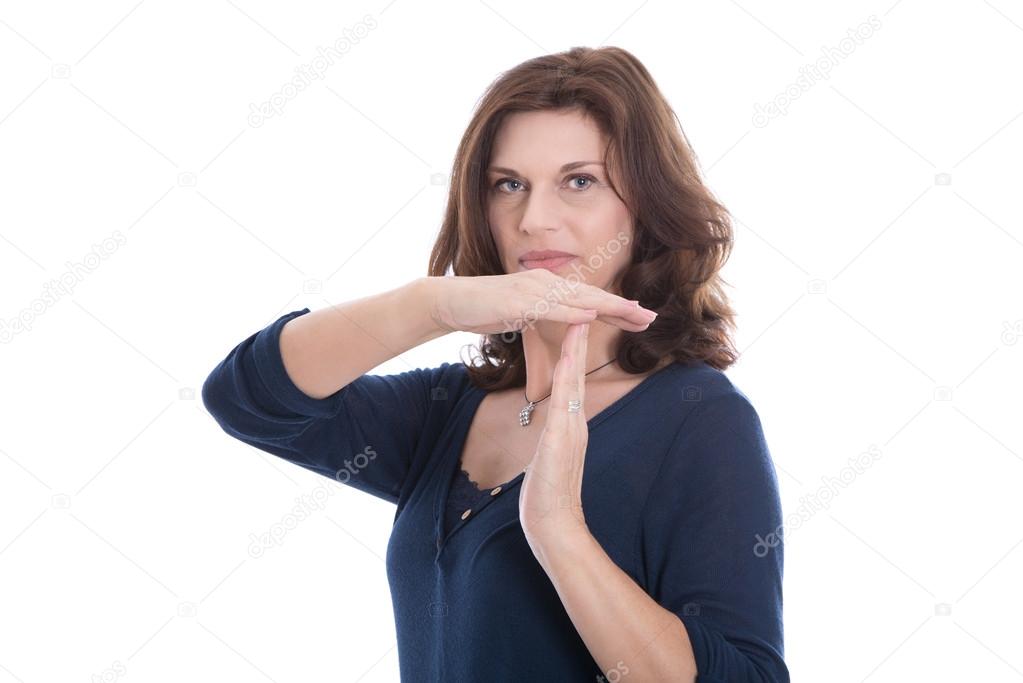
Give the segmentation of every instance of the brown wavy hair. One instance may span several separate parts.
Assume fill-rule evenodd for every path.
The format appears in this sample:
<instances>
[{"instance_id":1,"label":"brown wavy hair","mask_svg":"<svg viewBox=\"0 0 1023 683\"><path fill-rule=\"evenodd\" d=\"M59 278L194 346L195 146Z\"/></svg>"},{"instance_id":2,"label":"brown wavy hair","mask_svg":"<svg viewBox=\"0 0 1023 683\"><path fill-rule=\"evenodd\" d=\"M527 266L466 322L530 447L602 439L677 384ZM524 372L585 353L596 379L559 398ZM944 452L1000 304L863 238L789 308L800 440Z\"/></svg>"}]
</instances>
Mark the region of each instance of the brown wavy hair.
<instances>
[{"instance_id":1,"label":"brown wavy hair","mask_svg":"<svg viewBox=\"0 0 1023 683\"><path fill-rule=\"evenodd\" d=\"M731 338L735 315L722 288L727 283L720 274L732 247L733 231L729 213L702 181L695 154L676 115L641 62L623 48L608 46L599 48L575 47L566 51L530 59L499 75L480 99L455 155L444 220L430 257L429 276L481 276L506 274L487 221L487 175L495 137L505 116L515 112L547 110L577 110L592 118L608 141L605 164L621 173L621 188L611 184L635 220L630 262L618 279L621 295L657 312L659 317L644 332L622 332L615 359L625 371L635 374L649 372L665 360L702 361L723 371L739 357ZM466 364L472 384L490 391L525 386L526 374L520 330L481 336L478 349L482 363Z\"/></svg>"}]
</instances>

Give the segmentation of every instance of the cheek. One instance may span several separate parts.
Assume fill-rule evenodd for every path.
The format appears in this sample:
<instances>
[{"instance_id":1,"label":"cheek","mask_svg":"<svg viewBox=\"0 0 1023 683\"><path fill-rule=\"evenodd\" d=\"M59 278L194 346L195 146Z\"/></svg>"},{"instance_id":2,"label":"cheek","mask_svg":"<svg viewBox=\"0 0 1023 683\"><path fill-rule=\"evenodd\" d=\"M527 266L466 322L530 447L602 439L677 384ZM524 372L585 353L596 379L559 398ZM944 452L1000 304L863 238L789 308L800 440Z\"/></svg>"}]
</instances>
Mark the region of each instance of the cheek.
<instances>
[{"instance_id":1,"label":"cheek","mask_svg":"<svg viewBox=\"0 0 1023 683\"><path fill-rule=\"evenodd\" d=\"M500 212L495 210L492 206L488 206L485 210L486 217L490 232L495 241L499 243L499 237L501 230Z\"/></svg>"},{"instance_id":2,"label":"cheek","mask_svg":"<svg viewBox=\"0 0 1023 683\"><path fill-rule=\"evenodd\" d=\"M599 207L594 207L589 225L591 226L590 234L599 236L599 241L610 250L617 252L625 249L630 245L633 238L633 229L631 217L629 213L619 201L610 204L606 203Z\"/></svg>"},{"instance_id":3,"label":"cheek","mask_svg":"<svg viewBox=\"0 0 1023 683\"><path fill-rule=\"evenodd\" d=\"M487 218L491 237L498 250L498 254L502 261L507 260L507 252L505 235L507 234L505 227L506 221L502 221L499 212L495 212L491 210L487 212Z\"/></svg>"},{"instance_id":4,"label":"cheek","mask_svg":"<svg viewBox=\"0 0 1023 683\"><path fill-rule=\"evenodd\" d=\"M634 236L634 231L631 217L629 213L619 201L612 206L606 206L598 225L594 225L594 231L590 234L599 235L598 241L601 252L605 255L608 274L617 273L626 267L631 259Z\"/></svg>"},{"instance_id":5,"label":"cheek","mask_svg":"<svg viewBox=\"0 0 1023 683\"><path fill-rule=\"evenodd\" d=\"M627 207L618 200L611 212L612 219L609 222L609 226L610 238L617 242L617 246L623 251L627 252L631 246L635 234L633 218Z\"/></svg>"}]
</instances>

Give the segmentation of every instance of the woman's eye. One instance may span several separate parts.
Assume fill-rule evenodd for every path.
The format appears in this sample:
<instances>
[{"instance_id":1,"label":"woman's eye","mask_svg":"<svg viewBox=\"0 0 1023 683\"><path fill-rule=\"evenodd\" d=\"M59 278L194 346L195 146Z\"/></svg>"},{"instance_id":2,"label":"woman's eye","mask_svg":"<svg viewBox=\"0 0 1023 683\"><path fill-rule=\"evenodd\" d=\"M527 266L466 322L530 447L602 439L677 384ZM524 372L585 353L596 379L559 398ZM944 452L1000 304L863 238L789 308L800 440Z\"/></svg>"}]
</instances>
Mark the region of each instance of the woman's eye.
<instances>
[{"instance_id":1,"label":"woman's eye","mask_svg":"<svg viewBox=\"0 0 1023 683\"><path fill-rule=\"evenodd\" d=\"M581 190L587 189L591 184L596 183L596 179L588 174L577 174L569 178L570 181L582 180L587 181L588 184L582 185L574 185L574 189ZM494 189L502 190L502 186L513 183L518 186L521 186L521 182L511 178L503 178L494 184ZM518 191L514 189L504 190L508 193L515 193Z\"/></svg>"},{"instance_id":2,"label":"woman's eye","mask_svg":"<svg viewBox=\"0 0 1023 683\"><path fill-rule=\"evenodd\" d=\"M501 189L501 186L507 183L518 183L518 181L509 178L505 178L500 180L495 183L494 187L497 189Z\"/></svg>"},{"instance_id":3,"label":"woman's eye","mask_svg":"<svg viewBox=\"0 0 1023 683\"><path fill-rule=\"evenodd\" d=\"M586 175L576 175L571 177L571 180L574 181L580 179L588 181L592 184L596 180L592 176ZM590 185L586 185L581 187L577 185L576 188L579 189L586 189Z\"/></svg>"}]
</instances>

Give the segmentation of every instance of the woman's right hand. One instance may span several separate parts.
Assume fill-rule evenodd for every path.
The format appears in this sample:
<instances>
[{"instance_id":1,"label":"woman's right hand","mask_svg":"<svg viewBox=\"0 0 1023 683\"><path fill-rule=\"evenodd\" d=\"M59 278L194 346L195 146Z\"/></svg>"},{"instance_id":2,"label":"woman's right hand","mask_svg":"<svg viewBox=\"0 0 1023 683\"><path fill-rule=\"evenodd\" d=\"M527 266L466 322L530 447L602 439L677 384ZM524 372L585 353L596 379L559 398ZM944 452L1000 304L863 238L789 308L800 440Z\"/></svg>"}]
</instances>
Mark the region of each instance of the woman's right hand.
<instances>
[{"instance_id":1,"label":"woman's right hand","mask_svg":"<svg viewBox=\"0 0 1023 683\"><path fill-rule=\"evenodd\" d=\"M464 331L482 334L495 334L520 330L542 319L570 323L582 323L597 320L616 326L626 331L637 332L645 330L654 318L648 310L621 297L595 286L580 282L573 283L547 269L537 268L515 273L490 276L448 276L427 278L431 316L437 325L449 332Z\"/></svg>"}]
</instances>

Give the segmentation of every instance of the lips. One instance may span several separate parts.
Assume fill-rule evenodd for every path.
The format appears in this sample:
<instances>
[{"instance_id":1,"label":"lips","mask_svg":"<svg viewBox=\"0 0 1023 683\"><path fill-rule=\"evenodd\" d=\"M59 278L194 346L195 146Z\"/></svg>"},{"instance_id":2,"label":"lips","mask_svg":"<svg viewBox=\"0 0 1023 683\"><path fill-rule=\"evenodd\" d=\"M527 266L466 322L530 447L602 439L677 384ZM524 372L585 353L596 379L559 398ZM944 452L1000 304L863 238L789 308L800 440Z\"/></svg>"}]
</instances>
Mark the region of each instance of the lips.
<instances>
[{"instance_id":1,"label":"lips","mask_svg":"<svg viewBox=\"0 0 1023 683\"><path fill-rule=\"evenodd\" d=\"M561 267L573 261L576 257L572 255L563 255L558 257L539 259L524 259L519 261L524 269L544 268L553 270Z\"/></svg>"},{"instance_id":2,"label":"lips","mask_svg":"<svg viewBox=\"0 0 1023 683\"><path fill-rule=\"evenodd\" d=\"M533 261L538 261L566 257L574 257L575 255L567 252L554 250L534 250L524 254L519 258L520 262Z\"/></svg>"}]
</instances>

